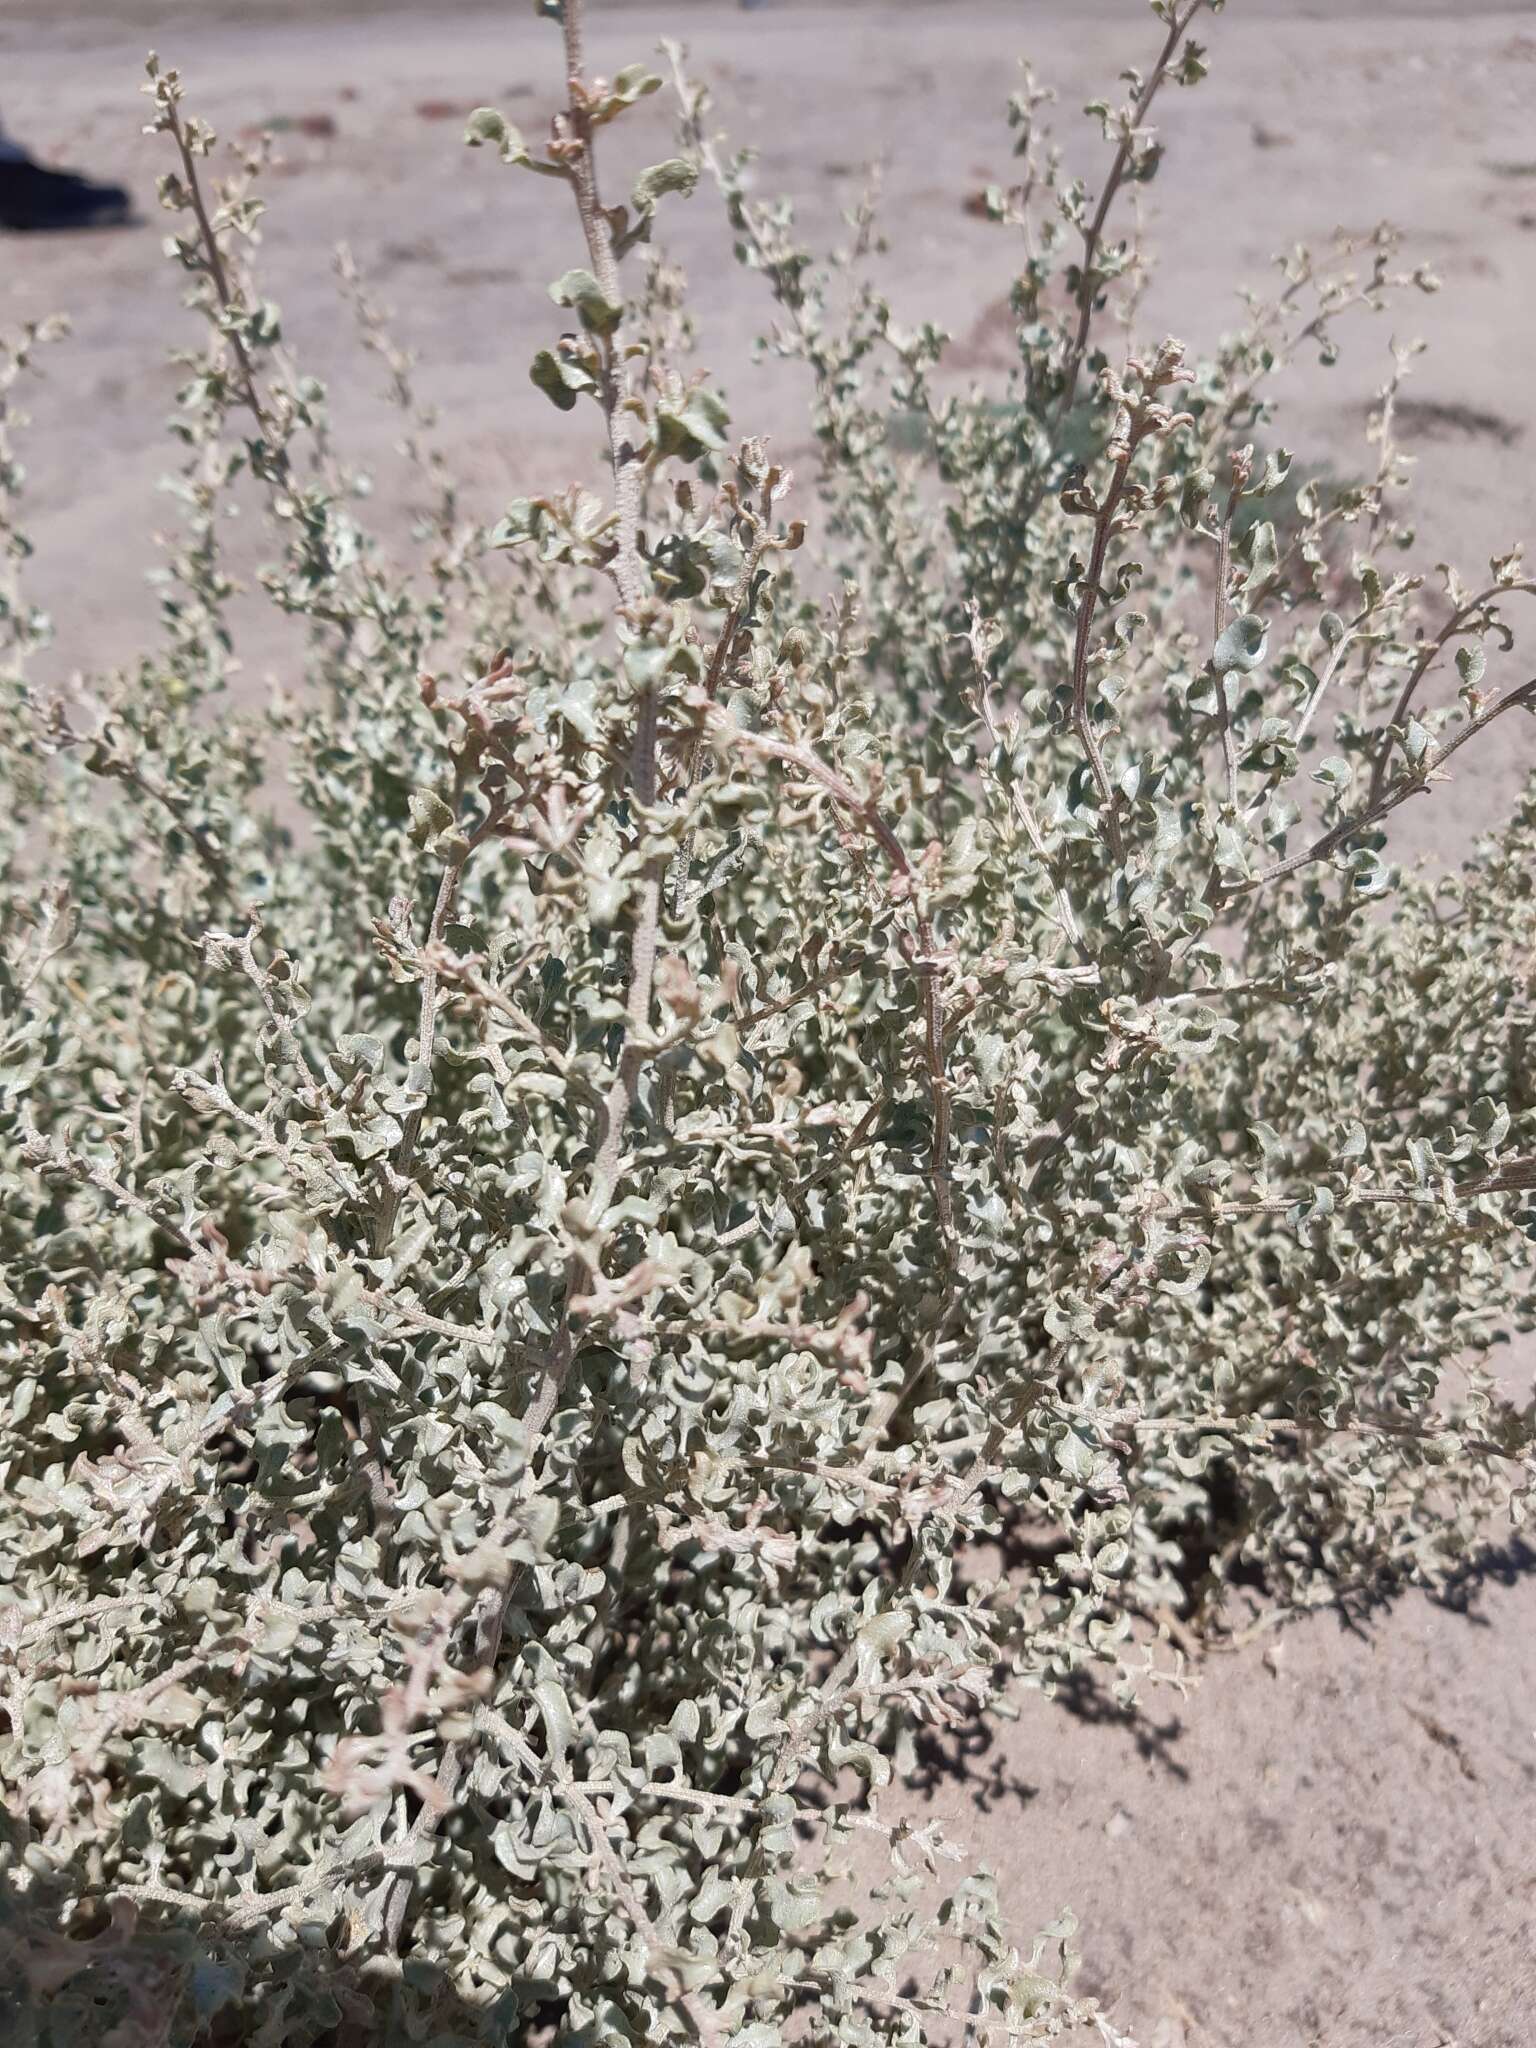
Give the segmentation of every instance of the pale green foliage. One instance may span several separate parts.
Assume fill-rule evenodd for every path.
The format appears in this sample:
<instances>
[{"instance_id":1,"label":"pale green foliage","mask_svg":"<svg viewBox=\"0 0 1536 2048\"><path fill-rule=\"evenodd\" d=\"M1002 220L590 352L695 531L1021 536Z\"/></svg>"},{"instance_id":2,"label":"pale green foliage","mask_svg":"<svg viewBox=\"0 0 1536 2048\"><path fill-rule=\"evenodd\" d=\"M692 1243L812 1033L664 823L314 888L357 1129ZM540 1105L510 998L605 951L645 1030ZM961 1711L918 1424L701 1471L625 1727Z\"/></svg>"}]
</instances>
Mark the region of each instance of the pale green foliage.
<instances>
[{"instance_id":1,"label":"pale green foliage","mask_svg":"<svg viewBox=\"0 0 1536 2048\"><path fill-rule=\"evenodd\" d=\"M1117 188L1154 171L1150 96L1199 79L1192 1L1165 0L1166 48L1126 108L1098 107L1112 158L1099 195L1067 180L1039 138L1036 88L1014 100L1021 182L992 201L1016 275L1020 367L1000 393L957 391L936 332L905 333L851 259L824 275L718 151L686 82L680 150L605 212L591 180L591 133L656 85L641 67L583 89L544 147L485 110L468 138L577 199L586 257L552 288L575 331L538 349L535 381L610 432L612 477L518 503L491 535L467 522L418 414L409 367L342 266L404 417L425 500L410 577L360 527L324 410L250 281L256 162L214 189L173 73L150 84L174 168L162 191L207 329L179 401L185 534L168 567L159 650L67 707L27 693L21 665L42 624L9 596L0 1126L3 1770L14 1820L0 1934L12 2042L634 2041L917 2043L969 2012L977 2041L1044 2039L1066 2024L1064 1928L1032 1951L931 1832L891 1826L892 1881L855 1911L828 1882L913 1736L984 1709L1010 1672L1041 1685L1086 1666L1123 1690L1179 1661L1139 1618L1218 1630L1235 1579L1289 1610L1447 1571L1526 1496L1534 1418L1496 1395L1487 1351L1529 1313L1536 800L1443 875L1403 877L1390 861L1393 814L1532 687L1502 682L1519 563L1432 593L1407 569L1388 391L1366 482L1294 491L1268 441L1267 371L1397 285L1391 237L1286 266L1281 293L1213 363L1124 344L1107 321L1135 264L1111 229ZM824 464L811 504L687 369L677 275L634 251L704 172L723 188L742 254L778 298L777 345L808 364ZM305 683L269 713L231 711L224 525L234 502L264 505L277 548L264 587L309 633ZM976 1567L978 1542L1027 1537L1005 1582Z\"/></svg>"}]
</instances>

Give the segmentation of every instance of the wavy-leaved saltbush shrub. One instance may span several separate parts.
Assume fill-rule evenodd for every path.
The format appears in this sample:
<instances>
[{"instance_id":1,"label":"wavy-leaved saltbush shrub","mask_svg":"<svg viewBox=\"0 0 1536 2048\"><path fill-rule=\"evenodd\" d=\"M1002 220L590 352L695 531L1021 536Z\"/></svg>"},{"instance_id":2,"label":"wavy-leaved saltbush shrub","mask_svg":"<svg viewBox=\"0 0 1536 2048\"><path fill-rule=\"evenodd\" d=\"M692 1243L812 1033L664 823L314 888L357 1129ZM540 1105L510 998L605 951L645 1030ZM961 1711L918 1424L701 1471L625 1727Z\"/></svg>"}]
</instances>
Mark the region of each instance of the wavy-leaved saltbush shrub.
<instances>
[{"instance_id":1,"label":"wavy-leaved saltbush shrub","mask_svg":"<svg viewBox=\"0 0 1536 2048\"><path fill-rule=\"evenodd\" d=\"M0 1043L0 1759L7 1795L0 1993L10 2043L730 2042L1040 2041L1075 2022L1065 1924L1035 1942L940 1840L880 1797L915 1736L984 1711L1010 1676L1045 1687L1087 1669L1129 1696L1256 1586L1278 1614L1443 1574L1528 1498L1534 1415L1498 1393L1489 1350L1530 1316L1536 797L1433 876L1393 864L1397 815L1532 707L1507 618L1532 588L1512 554L1472 583L1413 570L1388 385L1363 481L1296 486L1272 433L1268 372L1404 287L1391 235L1285 263L1279 290L1212 362L1130 339L1136 264L1116 203L1157 168L1153 98L1199 80L1198 0L1156 0L1161 51L1103 124L1097 190L1060 169L1030 80L1012 103L1018 181L988 196L1013 279L1018 365L999 390L962 389L934 329L904 330L868 280L869 215L831 266L799 247L788 211L755 200L679 67L680 141L620 202L600 183L601 131L662 82L642 67L593 78L566 0L567 107L539 143L482 109L465 174L540 179L582 240L531 374L607 434L608 476L520 501L488 532L461 507L399 354L346 261L341 276L402 411L422 496L410 571L358 524L359 495L252 273L260 153L220 179L175 73L149 67L175 256L203 322L175 417L183 514L153 654L54 700L23 676L46 624L7 586ZM682 281L649 247L654 222L704 180L777 305L772 346L805 365L822 461L804 493L689 365ZM243 504L271 522L264 590L307 642L303 685L263 712L233 697L228 517ZM888 1843L890 1881L861 1897L831 1878L870 1834ZM7 345L5 403L47 334Z\"/></svg>"}]
</instances>

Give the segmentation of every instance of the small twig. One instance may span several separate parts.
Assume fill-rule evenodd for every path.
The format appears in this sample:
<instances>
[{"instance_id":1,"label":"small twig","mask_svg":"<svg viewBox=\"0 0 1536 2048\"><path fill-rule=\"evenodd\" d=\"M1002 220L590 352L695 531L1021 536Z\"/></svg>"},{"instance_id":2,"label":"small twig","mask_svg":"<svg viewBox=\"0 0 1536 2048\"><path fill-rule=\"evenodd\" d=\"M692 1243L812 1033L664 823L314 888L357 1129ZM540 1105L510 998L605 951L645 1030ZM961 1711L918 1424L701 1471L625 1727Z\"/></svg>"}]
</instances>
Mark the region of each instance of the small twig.
<instances>
[{"instance_id":1,"label":"small twig","mask_svg":"<svg viewBox=\"0 0 1536 2048\"><path fill-rule=\"evenodd\" d=\"M1089 564L1081 583L1071 670L1071 720L1089 765L1098 795L1105 838L1117 863L1123 859L1123 843L1115 808L1115 796L1091 718L1089 702L1089 661L1092 627L1101 591L1100 583L1114 519L1124 489L1132 452L1126 447L1115 461L1108 490L1096 517Z\"/></svg>"},{"instance_id":2,"label":"small twig","mask_svg":"<svg viewBox=\"0 0 1536 2048\"><path fill-rule=\"evenodd\" d=\"M1052 860L1034 809L1024 794L1015 775L1008 779L1009 800L1053 889L1058 923L1064 935L1086 962L1092 964L1092 956L1086 944L1082 927L1067 891ZM977 608L973 606L969 631L965 636L970 646L977 674L976 703L994 752L1003 744L990 699L994 682L986 658L986 626Z\"/></svg>"},{"instance_id":3,"label":"small twig","mask_svg":"<svg viewBox=\"0 0 1536 2048\"><path fill-rule=\"evenodd\" d=\"M1536 580L1490 585L1454 611L1436 635L1424 646L1405 681L1374 760L1368 794L1368 803L1376 803L1385 786L1394 746L1393 728L1402 729L1419 686L1436 660L1469 619L1473 618L1486 606L1505 594L1536 594Z\"/></svg>"},{"instance_id":4,"label":"small twig","mask_svg":"<svg viewBox=\"0 0 1536 2048\"><path fill-rule=\"evenodd\" d=\"M780 1015L851 975L881 964L881 955L860 954L831 968L801 984L787 996L759 1008L736 1020L738 1030L747 1030Z\"/></svg>"},{"instance_id":5,"label":"small twig","mask_svg":"<svg viewBox=\"0 0 1536 2048\"><path fill-rule=\"evenodd\" d=\"M1509 1160L1498 1171L1473 1181L1441 1187L1417 1187L1410 1189L1354 1188L1335 1196L1341 1203L1438 1205L1448 1198L1461 1202L1492 1194L1536 1192L1536 1156ZM1177 1212L1181 1217L1211 1219L1257 1215L1286 1215L1307 1204L1307 1194L1292 1197L1225 1203L1209 1208L1190 1206Z\"/></svg>"},{"instance_id":6,"label":"small twig","mask_svg":"<svg viewBox=\"0 0 1536 2048\"><path fill-rule=\"evenodd\" d=\"M286 450L276 442L260 393L250 355L235 323L242 309L231 287L219 240L206 206L196 161L176 100L172 99L166 107L167 123L178 152L204 255L205 268L228 324L222 328L237 362L239 394L264 440L272 473L285 482L289 477L289 465Z\"/></svg>"},{"instance_id":7,"label":"small twig","mask_svg":"<svg viewBox=\"0 0 1536 2048\"><path fill-rule=\"evenodd\" d=\"M666 868L665 855L655 855L646 863L635 892L623 1042L616 1071L599 1112L595 1161L584 1201L592 1228L599 1229L621 1175L627 1125L647 1057L642 1041L649 1025ZM561 11L569 95L569 108L559 119L569 146L570 178L596 281L608 304L622 304L613 227L599 197L584 68L583 0L566 0ZM647 573L639 549L639 518L645 459L628 437L630 385L613 333L603 337L601 398L614 485L615 551L611 569L623 606L634 611L647 596ZM568 1264L565 1303L558 1328L542 1360L524 1416L529 1467L559 1400L576 1351L575 1306L582 1262L575 1258ZM630 753L629 782L633 804L643 824L656 803L658 703L653 685L640 692Z\"/></svg>"},{"instance_id":8,"label":"small twig","mask_svg":"<svg viewBox=\"0 0 1536 2048\"><path fill-rule=\"evenodd\" d=\"M1097 276L1096 265L1108 219L1129 165L1135 133L1142 127L1180 45L1206 0L1193 0L1182 15L1174 11L1162 49L1131 110L1130 129L1118 146L1092 219L1084 233L1077 299L1077 320L1052 433L1054 445L1074 401L1083 362L1086 357L1097 294L1102 280Z\"/></svg>"},{"instance_id":9,"label":"small twig","mask_svg":"<svg viewBox=\"0 0 1536 2048\"><path fill-rule=\"evenodd\" d=\"M1242 486L1248 472L1234 457L1234 475L1219 529L1214 597L1213 647L1219 643L1227 625L1231 527ZM1239 767L1231 703L1228 696L1229 674L1218 670L1214 675L1227 787L1228 806L1235 817L1238 811Z\"/></svg>"},{"instance_id":10,"label":"small twig","mask_svg":"<svg viewBox=\"0 0 1536 2048\"><path fill-rule=\"evenodd\" d=\"M1307 734L1324 698L1368 614L1361 613L1349 623L1332 649L1322 674L1308 697L1292 734L1293 743L1298 747ZM1251 816L1262 807L1272 793L1270 788L1258 792L1250 801L1244 816Z\"/></svg>"},{"instance_id":11,"label":"small twig","mask_svg":"<svg viewBox=\"0 0 1536 2048\"><path fill-rule=\"evenodd\" d=\"M466 867L474 852L498 826L502 812L493 804L486 817L466 838L462 849L447 861L441 876L423 950L417 1037L417 1062L430 1076L435 1046L439 976L437 957ZM380 1258L387 1251L414 1158L425 1107L424 1103L407 1113L391 1171L384 1176L373 1236L373 1257ZM461 792L456 779L454 810Z\"/></svg>"},{"instance_id":12,"label":"small twig","mask_svg":"<svg viewBox=\"0 0 1536 2048\"><path fill-rule=\"evenodd\" d=\"M580 1824L615 1897L646 1945L651 1966L658 1974L673 1975L666 1960L669 1931L676 1947L676 1929L663 1930L653 1919L637 1885L615 1847L610 1828L592 1802L586 1782L575 1779L566 1760L552 1751L542 1759L501 1713L483 1706L476 1716L477 1724L495 1737L534 1783L551 1782ZM699 2041L712 2044L721 2038L717 2022L698 1996L680 1977L674 1979L673 2000Z\"/></svg>"},{"instance_id":13,"label":"small twig","mask_svg":"<svg viewBox=\"0 0 1536 2048\"><path fill-rule=\"evenodd\" d=\"M940 978L944 964L931 917L921 906L918 878L902 845L873 800L860 795L852 783L820 761L809 749L765 734L745 731L718 711L710 720L709 730L718 743L779 760L819 784L874 838L913 906L918 952L910 963L919 984L924 1030L924 1060L928 1077L931 1117L930 1177L947 1265L953 1270L956 1258L955 1225L949 1175L950 1109L945 1064L945 1016Z\"/></svg>"},{"instance_id":14,"label":"small twig","mask_svg":"<svg viewBox=\"0 0 1536 2048\"><path fill-rule=\"evenodd\" d=\"M47 1137L33 1129L23 1128L21 1144L22 1156L36 1168L95 1186L123 1206L143 1216L194 1258L203 1249L160 1209L142 1195L120 1182L105 1166L56 1139Z\"/></svg>"},{"instance_id":15,"label":"small twig","mask_svg":"<svg viewBox=\"0 0 1536 2048\"><path fill-rule=\"evenodd\" d=\"M1338 851L1355 835L1370 828L1413 796L1424 791L1447 761L1502 714L1512 709L1536 705L1536 677L1513 689L1472 719L1432 757L1420 764L1409 778L1379 798L1369 798L1363 808L1329 829L1307 848L1268 867L1256 875L1219 884L1217 894L1228 901L1260 889Z\"/></svg>"}]
</instances>

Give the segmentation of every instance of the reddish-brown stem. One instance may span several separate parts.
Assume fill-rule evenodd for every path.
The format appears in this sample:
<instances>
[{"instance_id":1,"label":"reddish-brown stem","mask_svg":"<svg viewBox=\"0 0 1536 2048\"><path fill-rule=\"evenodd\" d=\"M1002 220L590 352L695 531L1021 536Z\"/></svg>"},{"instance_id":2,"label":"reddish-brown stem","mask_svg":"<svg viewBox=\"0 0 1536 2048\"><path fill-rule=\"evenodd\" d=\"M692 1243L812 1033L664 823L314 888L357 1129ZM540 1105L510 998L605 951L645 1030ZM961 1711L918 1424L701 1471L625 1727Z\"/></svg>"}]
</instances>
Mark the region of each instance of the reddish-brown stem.
<instances>
[{"instance_id":1,"label":"reddish-brown stem","mask_svg":"<svg viewBox=\"0 0 1536 2048\"><path fill-rule=\"evenodd\" d=\"M169 118L204 253L206 269L224 314L233 315L238 309L212 221L207 209L194 156L178 111L172 105ZM276 473L286 478L288 469L286 453L273 445L271 427L262 404L251 359L240 334L231 327L227 334L239 371L241 397L266 442Z\"/></svg>"},{"instance_id":2,"label":"reddish-brown stem","mask_svg":"<svg viewBox=\"0 0 1536 2048\"><path fill-rule=\"evenodd\" d=\"M632 924L624 1045L596 1122L596 1155L585 1202L594 1229L599 1225L621 1172L625 1130L645 1060L643 1041L650 1015L665 868L664 858L648 861L638 886ZM647 596L647 578L639 547L639 513L644 460L628 433L630 390L613 335L602 337L603 371L600 393L614 483L616 549L611 568L622 607L634 612ZM612 229L599 197L585 80L582 0L565 0L561 15L570 105L562 119L570 151L570 177L594 275L608 304L622 304ZM533 1485L539 1446L558 1403L576 1354L584 1261L574 1254L567 1264L565 1305L554 1337L541 1360L523 1419L527 1483ZM628 779L642 831L657 797L657 705L653 689L645 688L637 705ZM477 1601L471 1669L492 1668L499 1653L511 1586L486 1588ZM411 1891L411 1877L404 1872L395 1878L382 1910L382 1933L389 1947L398 1944ZM455 1741L445 1750L437 1778L449 1800L463 1770L464 1743ZM413 1841L430 1837L437 1825L437 1812L424 1807L412 1827ZM491 1540L501 1540L512 1531L504 1519Z\"/></svg>"},{"instance_id":3,"label":"reddish-brown stem","mask_svg":"<svg viewBox=\"0 0 1536 2048\"><path fill-rule=\"evenodd\" d=\"M1536 1155L1508 1160L1496 1171L1473 1181L1451 1186L1449 1193L1457 1201L1504 1193L1525 1193L1536 1189ZM1286 1215L1306 1202L1303 1196L1243 1202L1225 1203L1212 1210L1189 1207L1178 1212L1182 1217L1213 1220L1260 1215ZM1346 1204L1418 1204L1438 1202L1444 1198L1441 1189L1429 1186L1406 1189L1361 1188L1349 1192L1337 1198Z\"/></svg>"},{"instance_id":4,"label":"reddish-brown stem","mask_svg":"<svg viewBox=\"0 0 1536 2048\"><path fill-rule=\"evenodd\" d=\"M1114 807L1114 794L1091 718L1089 700L1089 661L1092 631L1109 540L1131 460L1129 449L1117 458L1106 497L1096 519L1089 564L1082 583L1072 663L1072 722L1089 764L1098 795L1105 836L1117 863L1123 856L1123 846Z\"/></svg>"},{"instance_id":5,"label":"reddish-brown stem","mask_svg":"<svg viewBox=\"0 0 1536 2048\"><path fill-rule=\"evenodd\" d=\"M945 1017L940 979L942 971L932 919L920 906L917 877L902 844L871 798L863 797L850 781L825 765L805 746L742 730L718 717L711 726L715 738L793 767L825 789L876 841L893 872L901 879L911 897L918 951L911 963L920 986L924 1028L924 1061L929 1083L931 1118L930 1179L947 1263L953 1268L956 1252L953 1204L949 1175L950 1109L946 1074Z\"/></svg>"},{"instance_id":6,"label":"reddish-brown stem","mask_svg":"<svg viewBox=\"0 0 1536 2048\"><path fill-rule=\"evenodd\" d=\"M1231 528L1241 483L1234 479L1220 525L1214 600L1214 623L1213 646L1219 641L1227 623ZM1217 672L1215 679L1229 806L1235 816L1238 806L1239 769L1231 705L1229 701L1227 675Z\"/></svg>"},{"instance_id":7,"label":"reddish-brown stem","mask_svg":"<svg viewBox=\"0 0 1536 2048\"><path fill-rule=\"evenodd\" d=\"M1536 582L1491 585L1454 611L1439 632L1424 647L1406 679L1374 761L1367 802L1373 803L1380 797L1389 771L1394 741L1391 728L1403 726L1419 687L1436 660L1469 619L1475 617L1479 610L1505 594L1536 594Z\"/></svg>"},{"instance_id":8,"label":"reddish-brown stem","mask_svg":"<svg viewBox=\"0 0 1536 2048\"><path fill-rule=\"evenodd\" d=\"M1423 766L1422 770L1385 795L1371 800L1358 812L1329 829L1309 847L1241 881L1223 885L1219 894L1227 900L1255 891L1339 850L1347 841L1391 813L1412 796L1427 788L1429 779L1447 760L1507 710L1536 706L1536 677L1508 691L1501 699L1474 717Z\"/></svg>"},{"instance_id":9,"label":"reddish-brown stem","mask_svg":"<svg viewBox=\"0 0 1536 2048\"><path fill-rule=\"evenodd\" d=\"M635 1101L645 1058L642 1042L650 1014L666 866L664 855L648 861L637 886L632 920L624 1044L598 1120L596 1156L585 1200L592 1227L598 1229L621 1173L626 1125ZM613 477L616 547L611 569L622 605L633 612L647 596L647 577L639 549L639 519L645 457L629 436L630 391L614 335L604 336L601 394ZM593 271L604 299L613 306L622 304L613 231L599 194L584 68L584 26L581 0L564 0L562 23L570 106L563 118L573 149L571 181ZM556 1406L576 1352L575 1313L582 1261L572 1258L561 1322L542 1362L524 1418L529 1465ZM629 785L642 830L657 795L657 700L649 684L639 693L629 765Z\"/></svg>"},{"instance_id":10,"label":"reddish-brown stem","mask_svg":"<svg viewBox=\"0 0 1536 2048\"><path fill-rule=\"evenodd\" d=\"M1055 424L1057 432L1072 407L1090 336L1098 284L1096 265L1109 216L1129 165L1135 131L1142 127L1183 38L1207 0L1194 0L1183 14L1174 13L1161 51L1131 110L1130 130L1120 141L1094 213L1085 234L1077 298L1078 319L1068 359Z\"/></svg>"}]
</instances>

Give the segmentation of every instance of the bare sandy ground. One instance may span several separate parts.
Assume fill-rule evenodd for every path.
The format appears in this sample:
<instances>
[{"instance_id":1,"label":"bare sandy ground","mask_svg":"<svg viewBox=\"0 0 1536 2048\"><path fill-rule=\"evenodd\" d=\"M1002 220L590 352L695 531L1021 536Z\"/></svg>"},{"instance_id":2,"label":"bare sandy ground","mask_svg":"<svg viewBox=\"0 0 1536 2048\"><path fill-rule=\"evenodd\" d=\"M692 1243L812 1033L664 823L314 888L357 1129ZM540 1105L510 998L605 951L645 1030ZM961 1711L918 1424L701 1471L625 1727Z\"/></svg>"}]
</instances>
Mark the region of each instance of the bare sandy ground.
<instances>
[{"instance_id":1,"label":"bare sandy ground","mask_svg":"<svg viewBox=\"0 0 1536 2048\"><path fill-rule=\"evenodd\" d=\"M1536 1554L1516 1545L1464 1589L1465 1608L1411 1596L1359 1628L1322 1614L1205 1664L1195 1693L1150 1692L1134 1719L1090 1687L1053 1702L1023 1697L1019 1717L937 1755L902 1804L992 1862L1021 1933L1072 1907L1085 1960L1078 1981L1143 2048L1528 2048L1536 2039L1536 1866L1529 1827L1536 1796Z\"/></svg>"},{"instance_id":2,"label":"bare sandy ground","mask_svg":"<svg viewBox=\"0 0 1536 2048\"><path fill-rule=\"evenodd\" d=\"M1323 1615L1210 1667L1192 1698L1152 1697L1140 1722L1124 1722L1089 1692L1065 1704L1022 1698L1019 1718L903 1795L1000 1869L1023 1934L1070 1902L1083 1920L1088 1977L1146 2048L1530 2048L1535 2041L1536 1577L1518 1549L1468 1592L1468 1615L1413 1595L1352 1630ZM29 448L40 592L59 620L54 673L118 661L150 642L155 604L143 581L170 453L159 432L175 384L163 351L186 333L174 279L156 259L152 154L133 89L148 41L188 74L197 107L223 128L325 113L334 135L284 134L266 241L266 284L306 365L332 382L345 440L374 466L385 524L399 521L395 432L336 312L328 250L344 237L413 346L470 500L486 509L587 472L591 430L556 416L527 383L526 360L559 323L543 285L575 260L571 224L542 187L459 149L457 120L417 111L492 101L535 128L555 101L555 41L528 9L262 0L156 6L149 0L10 0L0 10L0 113L36 150L130 182L150 218L131 232L53 241L0 238L0 320L68 309L76 329L35 398ZM1421 458L1421 564L1452 553L1470 569L1532 529L1531 339L1536 292L1536 4L1451 8L1426 0L1236 0L1214 30L1215 76L1163 108L1170 158L1147 212L1164 263L1141 326L1204 346L1237 317L1236 286L1264 282L1276 248L1392 217L1446 280L1442 294L1356 325L1343 363L1289 372L1285 437L1306 465L1362 467L1361 408L1385 373L1391 332L1430 340L1405 417ZM831 239L871 160L881 160L902 314L950 328L979 376L1002 360L1011 250L963 208L965 194L1008 171L1003 105L1023 53L1060 87L1065 114L1149 50L1149 20L1135 0L952 1L941 6L619 6L597 17L593 60L608 71L681 32L734 134L762 148L761 185L796 197L812 240ZM774 432L790 461L806 454L793 372L753 368L750 345L767 314L708 202L674 210L670 238L697 285L701 358L722 372L739 428ZM1443 858L1500 808L1536 756L1527 726L1421 811L1417 844ZM665 153L666 116L654 101L616 139L637 164ZM250 646L251 681L289 671L294 649L271 632ZM1072 123L1073 159L1092 175L1093 150Z\"/></svg>"}]
</instances>

